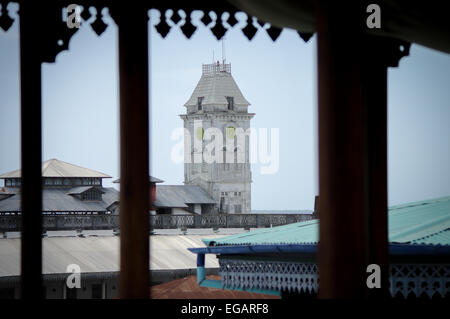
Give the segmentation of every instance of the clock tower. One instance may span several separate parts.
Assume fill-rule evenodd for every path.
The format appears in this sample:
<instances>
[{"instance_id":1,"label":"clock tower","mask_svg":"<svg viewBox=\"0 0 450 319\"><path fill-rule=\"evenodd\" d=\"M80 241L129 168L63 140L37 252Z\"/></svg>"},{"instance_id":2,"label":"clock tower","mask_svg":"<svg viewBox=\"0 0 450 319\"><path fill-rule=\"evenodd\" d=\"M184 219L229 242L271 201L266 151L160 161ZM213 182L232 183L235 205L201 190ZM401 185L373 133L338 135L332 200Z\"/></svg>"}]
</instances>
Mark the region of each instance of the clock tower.
<instances>
[{"instance_id":1,"label":"clock tower","mask_svg":"<svg viewBox=\"0 0 450 319\"><path fill-rule=\"evenodd\" d=\"M185 185L198 185L208 192L217 204L217 211L221 213L239 214L251 212L251 175L249 146L250 140L250 120L256 114L248 113L249 102L245 99L231 74L231 64L217 63L202 65L202 75L190 98L185 104L186 114L180 115L184 122L185 133L184 148L185 155L184 180Z\"/></svg>"}]
</instances>

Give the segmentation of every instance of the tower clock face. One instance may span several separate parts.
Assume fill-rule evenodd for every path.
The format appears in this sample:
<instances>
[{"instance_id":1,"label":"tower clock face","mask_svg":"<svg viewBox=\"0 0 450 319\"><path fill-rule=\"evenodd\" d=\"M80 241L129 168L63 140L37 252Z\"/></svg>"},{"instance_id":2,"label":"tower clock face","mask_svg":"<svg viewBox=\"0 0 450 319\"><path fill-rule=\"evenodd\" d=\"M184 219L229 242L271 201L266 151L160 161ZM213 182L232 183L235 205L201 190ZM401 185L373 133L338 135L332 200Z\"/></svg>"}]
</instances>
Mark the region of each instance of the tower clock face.
<instances>
[{"instance_id":1,"label":"tower clock face","mask_svg":"<svg viewBox=\"0 0 450 319\"><path fill-rule=\"evenodd\" d=\"M231 126L226 128L226 137L229 139L234 139L235 135L235 128Z\"/></svg>"},{"instance_id":2,"label":"tower clock face","mask_svg":"<svg viewBox=\"0 0 450 319\"><path fill-rule=\"evenodd\" d=\"M204 129L200 127L198 129L197 127L196 133L196 137L198 140L202 140L204 135Z\"/></svg>"}]
</instances>

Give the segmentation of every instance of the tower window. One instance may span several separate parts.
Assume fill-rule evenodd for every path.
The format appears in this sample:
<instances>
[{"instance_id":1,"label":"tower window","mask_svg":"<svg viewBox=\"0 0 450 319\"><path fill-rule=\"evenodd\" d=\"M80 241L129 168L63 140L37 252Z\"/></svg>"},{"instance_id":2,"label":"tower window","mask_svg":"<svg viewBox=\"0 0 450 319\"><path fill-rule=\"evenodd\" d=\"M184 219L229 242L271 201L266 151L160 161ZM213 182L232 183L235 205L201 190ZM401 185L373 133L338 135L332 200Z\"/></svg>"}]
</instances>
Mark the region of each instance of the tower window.
<instances>
[{"instance_id":1,"label":"tower window","mask_svg":"<svg viewBox=\"0 0 450 319\"><path fill-rule=\"evenodd\" d=\"M199 112L201 109L202 111L202 102L204 98L205 97L198 97L198 99L197 104Z\"/></svg>"},{"instance_id":2,"label":"tower window","mask_svg":"<svg viewBox=\"0 0 450 319\"><path fill-rule=\"evenodd\" d=\"M234 110L234 97L226 97L228 104L228 110Z\"/></svg>"}]
</instances>

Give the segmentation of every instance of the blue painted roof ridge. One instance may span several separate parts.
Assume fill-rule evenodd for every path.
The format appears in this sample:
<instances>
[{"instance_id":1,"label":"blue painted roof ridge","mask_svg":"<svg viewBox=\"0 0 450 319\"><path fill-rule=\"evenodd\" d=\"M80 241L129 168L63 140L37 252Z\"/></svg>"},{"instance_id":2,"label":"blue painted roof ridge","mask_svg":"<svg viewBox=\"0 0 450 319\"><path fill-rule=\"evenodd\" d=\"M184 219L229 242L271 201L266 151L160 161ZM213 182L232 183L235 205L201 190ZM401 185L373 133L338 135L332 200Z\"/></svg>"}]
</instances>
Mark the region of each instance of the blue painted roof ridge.
<instances>
[{"instance_id":1,"label":"blue painted roof ridge","mask_svg":"<svg viewBox=\"0 0 450 319\"><path fill-rule=\"evenodd\" d=\"M214 246L190 248L187 249L193 253L200 254L223 254L227 255L240 254L269 253L287 252L306 253L317 253L317 244L310 245L304 244L295 244L289 245L277 244L273 245L269 244L257 244L255 245L232 245ZM401 244L389 244L389 255L405 256L412 255L425 255L446 256L450 255L450 245L440 245L412 244L414 245L399 243Z\"/></svg>"}]
</instances>

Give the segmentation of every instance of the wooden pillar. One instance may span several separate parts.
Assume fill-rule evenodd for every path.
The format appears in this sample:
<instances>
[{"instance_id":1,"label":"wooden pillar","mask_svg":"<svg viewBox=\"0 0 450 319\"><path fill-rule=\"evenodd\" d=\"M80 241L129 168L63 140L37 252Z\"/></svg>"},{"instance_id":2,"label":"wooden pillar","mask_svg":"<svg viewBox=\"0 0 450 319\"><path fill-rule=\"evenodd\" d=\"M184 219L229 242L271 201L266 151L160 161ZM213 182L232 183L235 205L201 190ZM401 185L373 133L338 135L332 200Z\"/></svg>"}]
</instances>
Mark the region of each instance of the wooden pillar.
<instances>
[{"instance_id":1,"label":"wooden pillar","mask_svg":"<svg viewBox=\"0 0 450 319\"><path fill-rule=\"evenodd\" d=\"M388 283L389 270L388 249L388 197L387 162L387 66L384 60L385 44L382 39L366 37L366 48L368 52L368 58L364 65L363 86L363 93L367 122L367 131L368 187L368 233L369 247L368 264L376 264L380 266L381 272L381 288L368 290L368 297L385 298L389 296ZM366 278L370 274L366 273Z\"/></svg>"},{"instance_id":2,"label":"wooden pillar","mask_svg":"<svg viewBox=\"0 0 450 319\"><path fill-rule=\"evenodd\" d=\"M25 299L39 299L43 297L42 278L42 212L41 143L41 58L36 48L39 48L37 29L40 16L36 13L37 6L31 2L20 2L20 63L21 85L21 172L22 176L21 189L21 218L22 222L21 239L21 296Z\"/></svg>"},{"instance_id":3,"label":"wooden pillar","mask_svg":"<svg viewBox=\"0 0 450 319\"><path fill-rule=\"evenodd\" d=\"M322 1L317 10L318 43L319 137L319 197L320 223L319 266L320 280L319 297L324 298L362 298L374 295L378 296L385 295L387 288L388 240L387 231L387 170L386 65L378 60L375 43L364 32L364 9L358 5L337 3ZM369 290L366 284L368 264L377 263L382 267L382 288L378 290Z\"/></svg>"},{"instance_id":4,"label":"wooden pillar","mask_svg":"<svg viewBox=\"0 0 450 319\"><path fill-rule=\"evenodd\" d=\"M138 5L123 5L119 4L110 11L118 26L120 111L120 272L119 289L121 298L149 298L150 293L149 256L149 210L150 206L149 189L149 104L148 55L148 11Z\"/></svg>"}]
</instances>

